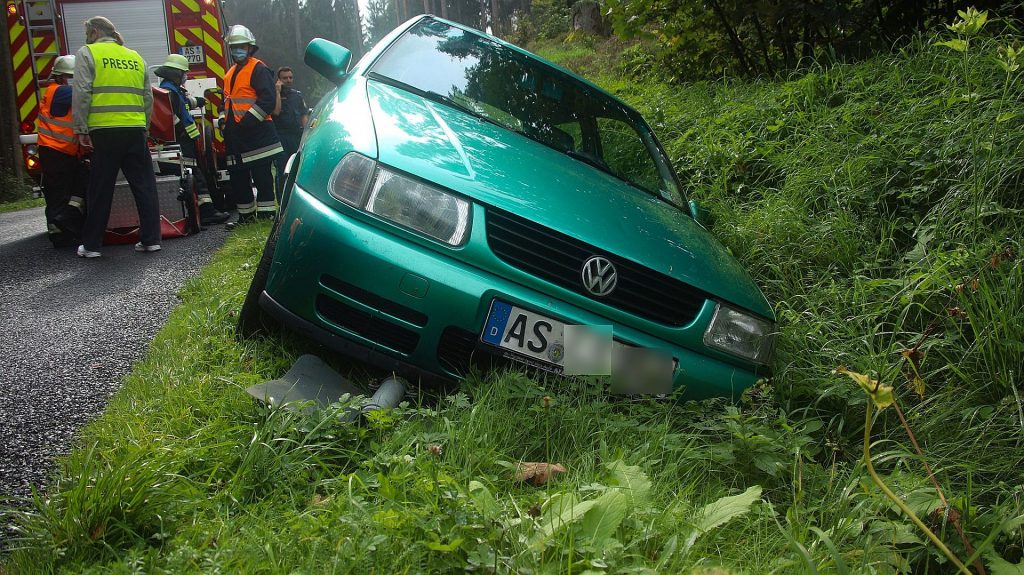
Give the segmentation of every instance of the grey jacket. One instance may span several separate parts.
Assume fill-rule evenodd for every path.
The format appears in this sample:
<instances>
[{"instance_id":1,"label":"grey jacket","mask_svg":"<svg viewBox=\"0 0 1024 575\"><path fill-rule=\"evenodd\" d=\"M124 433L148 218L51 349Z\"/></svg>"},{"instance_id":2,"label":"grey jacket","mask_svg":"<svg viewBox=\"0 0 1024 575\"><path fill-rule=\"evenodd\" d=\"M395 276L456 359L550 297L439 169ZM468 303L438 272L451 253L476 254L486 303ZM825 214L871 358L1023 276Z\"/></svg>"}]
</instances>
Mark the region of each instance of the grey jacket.
<instances>
[{"instance_id":1,"label":"grey jacket","mask_svg":"<svg viewBox=\"0 0 1024 575\"><path fill-rule=\"evenodd\" d=\"M72 104L73 120L73 129L76 134L88 134L88 119L92 98L92 87L95 76L95 63L91 52L87 46L82 46L76 54L75 68L72 82L73 92ZM143 95L147 128L152 114L153 96L150 87L149 70L143 65L144 83L144 91ZM114 38L101 38L96 42L115 42Z\"/></svg>"}]
</instances>

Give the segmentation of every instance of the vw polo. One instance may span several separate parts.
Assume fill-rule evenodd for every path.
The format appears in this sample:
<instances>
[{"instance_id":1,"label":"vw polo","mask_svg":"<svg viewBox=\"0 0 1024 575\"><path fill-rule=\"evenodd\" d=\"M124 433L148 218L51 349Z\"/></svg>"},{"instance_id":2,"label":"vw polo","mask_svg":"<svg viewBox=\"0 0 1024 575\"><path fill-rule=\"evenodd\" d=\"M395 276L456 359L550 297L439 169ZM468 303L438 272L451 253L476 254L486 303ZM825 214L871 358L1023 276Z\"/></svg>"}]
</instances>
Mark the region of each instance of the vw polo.
<instances>
[{"instance_id":1,"label":"vw polo","mask_svg":"<svg viewBox=\"0 0 1024 575\"><path fill-rule=\"evenodd\" d=\"M287 191L242 310L239 328L244 334L257 331L268 317L333 349L385 369L419 379L458 379L477 359L500 358L555 372L581 373L579 368L628 372L637 363L654 368L651 377L694 398L737 395L766 374L773 347L774 313L751 277L699 221L699 206L687 201L662 147L640 113L587 81L528 52L483 33L431 16L420 16L398 27L350 69L350 51L323 39L314 39L306 49L305 62L337 86L314 109L299 152L290 160Z\"/></svg>"}]
</instances>

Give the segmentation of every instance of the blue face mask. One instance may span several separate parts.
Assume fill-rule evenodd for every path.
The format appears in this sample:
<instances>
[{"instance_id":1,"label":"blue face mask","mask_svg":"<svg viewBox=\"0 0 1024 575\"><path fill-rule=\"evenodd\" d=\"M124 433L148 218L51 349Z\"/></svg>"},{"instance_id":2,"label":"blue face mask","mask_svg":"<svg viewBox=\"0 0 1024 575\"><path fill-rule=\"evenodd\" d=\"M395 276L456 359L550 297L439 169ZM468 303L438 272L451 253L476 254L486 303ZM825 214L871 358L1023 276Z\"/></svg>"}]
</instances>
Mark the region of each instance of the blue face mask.
<instances>
[{"instance_id":1,"label":"blue face mask","mask_svg":"<svg viewBox=\"0 0 1024 575\"><path fill-rule=\"evenodd\" d=\"M241 62L245 60L248 56L248 47L242 47L240 48L230 48L229 51L232 58L235 62Z\"/></svg>"}]
</instances>

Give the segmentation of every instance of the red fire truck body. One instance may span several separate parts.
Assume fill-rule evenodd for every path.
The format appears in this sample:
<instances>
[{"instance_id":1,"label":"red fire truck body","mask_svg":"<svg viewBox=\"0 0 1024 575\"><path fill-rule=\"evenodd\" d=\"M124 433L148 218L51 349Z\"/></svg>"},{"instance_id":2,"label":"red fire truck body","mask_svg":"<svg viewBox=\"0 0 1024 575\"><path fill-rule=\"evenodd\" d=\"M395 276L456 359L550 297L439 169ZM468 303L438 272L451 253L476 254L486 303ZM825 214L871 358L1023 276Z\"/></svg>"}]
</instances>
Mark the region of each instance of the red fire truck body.
<instances>
[{"instance_id":1,"label":"red fire truck body","mask_svg":"<svg viewBox=\"0 0 1024 575\"><path fill-rule=\"evenodd\" d=\"M49 78L56 57L76 53L85 42L84 21L99 14L110 19L125 38L125 45L139 52L150 68L160 65L169 53L182 53L191 62L186 87L193 95L204 95L211 101L205 111L209 120L222 103L217 85L221 85L226 69L226 51L223 39L224 24L219 0L5 0L8 37L20 127L20 141L26 171L37 179L40 169L36 140L38 103ZM219 130L212 129L212 150L223 154L223 141ZM158 83L160 79L151 74L151 81Z\"/></svg>"}]
</instances>

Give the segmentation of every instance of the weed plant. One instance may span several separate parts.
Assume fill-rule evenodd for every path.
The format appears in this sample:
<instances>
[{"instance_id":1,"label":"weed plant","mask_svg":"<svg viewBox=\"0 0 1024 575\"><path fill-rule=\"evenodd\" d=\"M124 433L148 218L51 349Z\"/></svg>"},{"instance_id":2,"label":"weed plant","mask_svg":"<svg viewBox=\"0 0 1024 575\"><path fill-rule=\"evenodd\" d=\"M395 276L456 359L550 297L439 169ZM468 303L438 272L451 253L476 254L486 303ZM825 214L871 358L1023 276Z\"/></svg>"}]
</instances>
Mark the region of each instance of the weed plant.
<instances>
[{"instance_id":1,"label":"weed plant","mask_svg":"<svg viewBox=\"0 0 1024 575\"><path fill-rule=\"evenodd\" d=\"M398 409L374 414L362 425L341 424L337 416L361 401L352 397L325 411L304 414L260 407L243 390L251 384L279 376L310 344L285 338L238 343L233 335L234 318L267 230L262 226L237 230L210 267L182 292L182 303L102 418L91 424L46 491L9 516L18 530L3 564L9 573L448 573L951 573L954 567L871 481L861 459L866 395L833 370L843 365L891 385L924 454L918 455L892 409L875 416L869 431L872 464L881 477L973 572L1021 573L1024 542L1024 402L1024 282L1021 257L1021 155L1024 113L1011 38L993 22L969 37L964 50L936 43L962 39L957 29L920 39L901 52L856 65L811 69L783 81L670 86L645 76L640 49L625 49L629 70L606 65L617 57L606 52L587 58L574 46L542 46L545 54L580 70L641 109L662 138L689 195L714 212L714 233L747 265L776 306L781 325L774 379L735 403L616 398L606 395L598 381L537 378L514 372L472 375L456 394L424 395ZM521 461L559 462L569 470L537 487L515 481L513 472ZM928 463L950 506L943 504L923 463Z\"/></svg>"}]
</instances>

